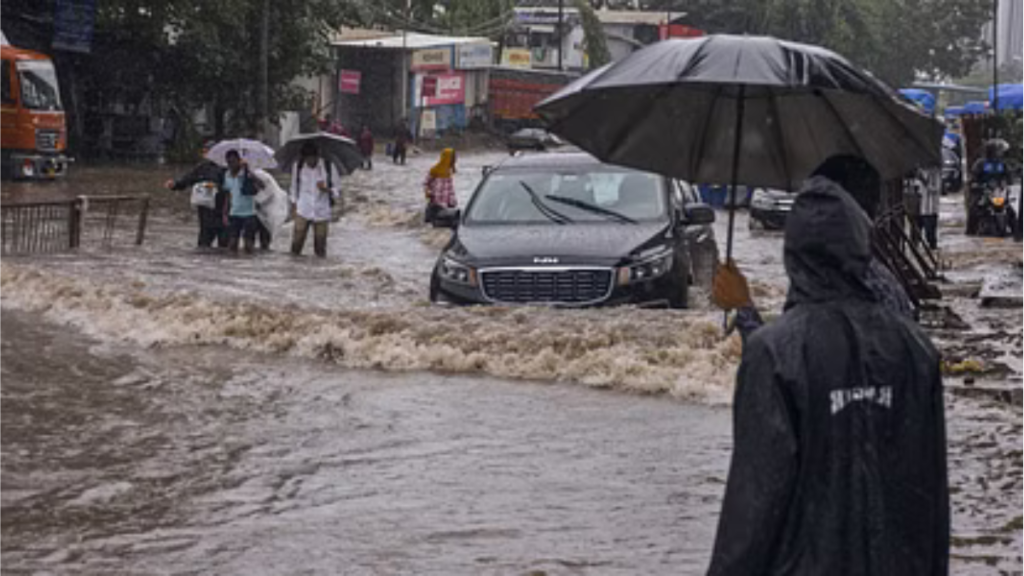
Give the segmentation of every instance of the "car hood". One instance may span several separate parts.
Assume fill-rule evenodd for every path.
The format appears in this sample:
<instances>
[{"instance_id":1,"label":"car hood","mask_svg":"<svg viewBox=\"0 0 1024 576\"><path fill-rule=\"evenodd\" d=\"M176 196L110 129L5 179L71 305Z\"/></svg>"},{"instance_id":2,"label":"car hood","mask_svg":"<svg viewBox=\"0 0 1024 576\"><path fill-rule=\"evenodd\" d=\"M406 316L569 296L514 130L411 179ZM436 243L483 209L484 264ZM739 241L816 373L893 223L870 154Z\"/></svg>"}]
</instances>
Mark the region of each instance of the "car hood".
<instances>
[{"instance_id":1,"label":"car hood","mask_svg":"<svg viewBox=\"0 0 1024 576\"><path fill-rule=\"evenodd\" d=\"M488 225L464 226L458 230L458 241L450 251L454 257L470 260L478 265L499 265L614 264L638 250L663 243L670 226L668 220L651 223L625 224L609 223L552 225Z\"/></svg>"}]
</instances>

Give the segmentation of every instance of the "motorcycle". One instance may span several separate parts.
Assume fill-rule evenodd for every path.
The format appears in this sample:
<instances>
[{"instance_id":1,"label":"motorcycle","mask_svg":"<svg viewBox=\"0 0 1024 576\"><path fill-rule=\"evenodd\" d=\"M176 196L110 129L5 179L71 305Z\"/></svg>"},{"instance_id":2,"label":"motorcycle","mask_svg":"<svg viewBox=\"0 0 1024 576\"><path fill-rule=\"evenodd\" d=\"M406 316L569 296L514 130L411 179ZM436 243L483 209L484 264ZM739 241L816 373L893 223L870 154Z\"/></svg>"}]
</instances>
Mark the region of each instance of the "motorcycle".
<instances>
[{"instance_id":1,"label":"motorcycle","mask_svg":"<svg viewBox=\"0 0 1024 576\"><path fill-rule=\"evenodd\" d=\"M1003 238L1010 233L1012 224L1008 212L1008 196L1006 186L990 183L983 186L976 192L975 217L977 235L982 236Z\"/></svg>"}]
</instances>

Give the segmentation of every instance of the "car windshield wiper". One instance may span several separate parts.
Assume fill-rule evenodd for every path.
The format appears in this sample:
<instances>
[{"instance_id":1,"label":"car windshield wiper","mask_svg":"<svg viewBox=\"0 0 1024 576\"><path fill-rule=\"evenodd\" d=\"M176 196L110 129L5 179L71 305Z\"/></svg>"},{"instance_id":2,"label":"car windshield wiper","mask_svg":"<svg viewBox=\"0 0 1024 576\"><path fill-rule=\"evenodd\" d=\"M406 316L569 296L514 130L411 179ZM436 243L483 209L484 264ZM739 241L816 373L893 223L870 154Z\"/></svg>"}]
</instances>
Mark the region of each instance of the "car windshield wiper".
<instances>
[{"instance_id":1,"label":"car windshield wiper","mask_svg":"<svg viewBox=\"0 0 1024 576\"><path fill-rule=\"evenodd\" d=\"M520 180L519 183L528 194L532 203L538 210L543 215L552 221L561 224L572 223L572 219L546 205L540 198L538 194L525 182Z\"/></svg>"},{"instance_id":2,"label":"car windshield wiper","mask_svg":"<svg viewBox=\"0 0 1024 576\"><path fill-rule=\"evenodd\" d=\"M629 223L634 224L638 222L635 219L615 211L604 208L576 199L568 197L555 195L548 195L544 198L590 212L613 218L625 223Z\"/></svg>"}]
</instances>

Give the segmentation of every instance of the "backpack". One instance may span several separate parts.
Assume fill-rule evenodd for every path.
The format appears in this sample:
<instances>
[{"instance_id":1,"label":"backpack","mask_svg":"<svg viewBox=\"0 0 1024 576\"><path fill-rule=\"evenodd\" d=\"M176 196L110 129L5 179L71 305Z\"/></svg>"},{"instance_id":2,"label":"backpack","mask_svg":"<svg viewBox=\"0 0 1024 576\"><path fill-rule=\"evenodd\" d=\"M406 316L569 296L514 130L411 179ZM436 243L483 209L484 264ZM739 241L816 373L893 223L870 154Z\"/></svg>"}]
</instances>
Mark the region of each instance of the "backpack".
<instances>
[{"instance_id":1,"label":"backpack","mask_svg":"<svg viewBox=\"0 0 1024 576\"><path fill-rule=\"evenodd\" d=\"M331 164L327 160L323 159L322 160L327 177L327 183L328 189L333 189ZM301 179L302 163L301 158L296 168L296 191L301 190ZM335 206L336 201L333 194L328 195L330 205L331 207Z\"/></svg>"}]
</instances>

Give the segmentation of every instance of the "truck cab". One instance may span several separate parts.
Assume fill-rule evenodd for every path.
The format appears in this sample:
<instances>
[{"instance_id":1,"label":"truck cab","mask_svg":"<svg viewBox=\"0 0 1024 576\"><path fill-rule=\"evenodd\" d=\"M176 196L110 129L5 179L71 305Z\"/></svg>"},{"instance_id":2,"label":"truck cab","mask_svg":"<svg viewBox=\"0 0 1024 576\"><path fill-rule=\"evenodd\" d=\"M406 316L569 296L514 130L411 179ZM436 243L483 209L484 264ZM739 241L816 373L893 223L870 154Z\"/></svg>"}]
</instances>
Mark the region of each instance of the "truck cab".
<instances>
[{"instance_id":1,"label":"truck cab","mask_svg":"<svg viewBox=\"0 0 1024 576\"><path fill-rule=\"evenodd\" d=\"M44 54L0 44L0 79L2 83L2 101L0 107L0 145L3 174L14 178L25 179L51 179L63 176L67 173L68 159L65 154L67 141L65 120L56 73L52 60Z\"/></svg>"}]
</instances>

